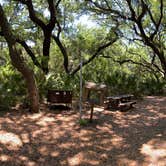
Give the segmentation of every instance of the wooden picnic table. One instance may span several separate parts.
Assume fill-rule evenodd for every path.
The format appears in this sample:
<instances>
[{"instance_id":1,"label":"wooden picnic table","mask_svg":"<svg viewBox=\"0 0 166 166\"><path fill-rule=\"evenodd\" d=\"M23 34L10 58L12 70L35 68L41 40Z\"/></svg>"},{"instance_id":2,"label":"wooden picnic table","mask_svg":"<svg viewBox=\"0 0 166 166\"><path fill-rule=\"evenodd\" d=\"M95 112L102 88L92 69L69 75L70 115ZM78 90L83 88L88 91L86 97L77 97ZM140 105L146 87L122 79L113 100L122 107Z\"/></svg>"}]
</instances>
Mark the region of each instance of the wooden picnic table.
<instances>
[{"instance_id":1,"label":"wooden picnic table","mask_svg":"<svg viewBox=\"0 0 166 166\"><path fill-rule=\"evenodd\" d=\"M131 100L133 99L131 98L135 97L131 94L127 94L125 95L110 96L106 97L106 103L105 101L106 107L106 108L110 108L109 107L117 109L118 108L126 108L124 107L129 106L130 109L133 105L134 104L137 102Z\"/></svg>"},{"instance_id":2,"label":"wooden picnic table","mask_svg":"<svg viewBox=\"0 0 166 166\"><path fill-rule=\"evenodd\" d=\"M110 96L106 97L106 99L110 100L114 99L112 100L118 100L122 101L131 100L132 97L135 97L131 94L132 95L129 94L124 95Z\"/></svg>"}]
</instances>

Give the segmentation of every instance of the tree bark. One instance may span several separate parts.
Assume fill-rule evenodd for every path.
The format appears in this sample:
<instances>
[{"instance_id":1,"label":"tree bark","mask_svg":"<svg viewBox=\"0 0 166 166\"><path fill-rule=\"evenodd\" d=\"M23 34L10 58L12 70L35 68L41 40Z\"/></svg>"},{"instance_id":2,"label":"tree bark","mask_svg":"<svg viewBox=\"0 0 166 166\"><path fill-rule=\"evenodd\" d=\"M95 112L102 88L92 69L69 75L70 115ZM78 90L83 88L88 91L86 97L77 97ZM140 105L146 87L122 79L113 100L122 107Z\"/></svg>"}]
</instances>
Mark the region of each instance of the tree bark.
<instances>
[{"instance_id":1,"label":"tree bark","mask_svg":"<svg viewBox=\"0 0 166 166\"><path fill-rule=\"evenodd\" d=\"M14 36L12 33L11 27L10 26L4 13L2 6L0 4L0 26L3 33L5 39L6 39L9 49L9 54L13 65L23 76L27 85L28 92L30 103L31 111L34 112L38 112L39 110L39 96L38 89L36 85L34 74L32 70L27 66L24 60L21 55L22 53L18 46L18 45Z\"/></svg>"},{"instance_id":2,"label":"tree bark","mask_svg":"<svg viewBox=\"0 0 166 166\"><path fill-rule=\"evenodd\" d=\"M34 74L34 72L29 68L28 67L21 56L21 52L17 47L17 43L14 44L8 43L9 51L11 60L13 65L23 76L27 85L28 92L30 103L30 108L32 112L38 112L39 110L39 96L38 89L36 85Z\"/></svg>"}]
</instances>

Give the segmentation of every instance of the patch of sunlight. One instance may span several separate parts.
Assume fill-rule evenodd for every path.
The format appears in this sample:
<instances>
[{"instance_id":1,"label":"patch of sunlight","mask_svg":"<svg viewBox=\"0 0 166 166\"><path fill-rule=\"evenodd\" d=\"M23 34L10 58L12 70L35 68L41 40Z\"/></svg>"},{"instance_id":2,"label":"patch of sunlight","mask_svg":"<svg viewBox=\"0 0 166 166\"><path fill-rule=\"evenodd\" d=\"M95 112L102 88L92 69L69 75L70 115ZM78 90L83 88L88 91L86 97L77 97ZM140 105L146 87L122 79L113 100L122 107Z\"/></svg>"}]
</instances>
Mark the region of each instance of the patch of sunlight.
<instances>
[{"instance_id":1,"label":"patch of sunlight","mask_svg":"<svg viewBox=\"0 0 166 166\"><path fill-rule=\"evenodd\" d=\"M119 136L115 134L113 135L112 136L111 141L112 145L116 146L116 148L120 148L124 142L123 137Z\"/></svg>"},{"instance_id":2,"label":"patch of sunlight","mask_svg":"<svg viewBox=\"0 0 166 166\"><path fill-rule=\"evenodd\" d=\"M118 161L118 165L121 166L140 166L140 165L137 161L129 159L123 154L124 155L119 155L118 158L119 158Z\"/></svg>"},{"instance_id":3,"label":"patch of sunlight","mask_svg":"<svg viewBox=\"0 0 166 166\"><path fill-rule=\"evenodd\" d=\"M21 134L21 138L23 143L29 143L30 142L29 137L30 136L26 133L22 133L24 134Z\"/></svg>"},{"instance_id":4,"label":"patch of sunlight","mask_svg":"<svg viewBox=\"0 0 166 166\"><path fill-rule=\"evenodd\" d=\"M69 165L66 160L62 160L61 162L60 160L60 165L67 166ZM72 165L71 164L71 166L72 166Z\"/></svg>"},{"instance_id":5,"label":"patch of sunlight","mask_svg":"<svg viewBox=\"0 0 166 166\"><path fill-rule=\"evenodd\" d=\"M79 136L85 136L89 134L94 134L92 133L94 132L90 131L84 129L81 129L80 132L79 134L78 132Z\"/></svg>"},{"instance_id":6,"label":"patch of sunlight","mask_svg":"<svg viewBox=\"0 0 166 166\"><path fill-rule=\"evenodd\" d=\"M160 102L164 101L165 103L166 98L164 97L160 98L155 99Z\"/></svg>"},{"instance_id":7,"label":"patch of sunlight","mask_svg":"<svg viewBox=\"0 0 166 166\"><path fill-rule=\"evenodd\" d=\"M158 134L155 136L160 137L162 136L162 134Z\"/></svg>"},{"instance_id":8,"label":"patch of sunlight","mask_svg":"<svg viewBox=\"0 0 166 166\"><path fill-rule=\"evenodd\" d=\"M166 118L166 114L164 113L160 113L158 112L157 114L159 118Z\"/></svg>"},{"instance_id":9,"label":"patch of sunlight","mask_svg":"<svg viewBox=\"0 0 166 166\"><path fill-rule=\"evenodd\" d=\"M162 165L164 166L164 163L166 163L166 141L162 141L159 139L153 139L151 140L145 144L143 144L140 150L141 154L143 154L145 157L145 159L148 163L153 164L159 165L162 166Z\"/></svg>"},{"instance_id":10,"label":"patch of sunlight","mask_svg":"<svg viewBox=\"0 0 166 166\"><path fill-rule=\"evenodd\" d=\"M103 160L107 160L108 158L108 154L104 153L100 155L100 159Z\"/></svg>"},{"instance_id":11,"label":"patch of sunlight","mask_svg":"<svg viewBox=\"0 0 166 166\"><path fill-rule=\"evenodd\" d=\"M111 139L109 138L101 138L103 139L99 142L101 143L97 145L103 145L101 146L108 150L110 150L114 147L112 147ZM109 145L109 146L108 147L108 145Z\"/></svg>"},{"instance_id":12,"label":"patch of sunlight","mask_svg":"<svg viewBox=\"0 0 166 166\"><path fill-rule=\"evenodd\" d=\"M85 161L89 164L87 165L95 165L93 166L99 165L99 161L97 160L92 159Z\"/></svg>"},{"instance_id":13,"label":"patch of sunlight","mask_svg":"<svg viewBox=\"0 0 166 166\"><path fill-rule=\"evenodd\" d=\"M154 99L156 97L154 96L146 96L147 99Z\"/></svg>"},{"instance_id":14,"label":"patch of sunlight","mask_svg":"<svg viewBox=\"0 0 166 166\"><path fill-rule=\"evenodd\" d=\"M27 161L27 164L25 165L30 166L36 166L38 164L36 162L32 161Z\"/></svg>"},{"instance_id":15,"label":"patch of sunlight","mask_svg":"<svg viewBox=\"0 0 166 166\"><path fill-rule=\"evenodd\" d=\"M99 126L98 124L97 129L99 129L99 131L105 132L109 132L107 133L112 134L113 133L112 126L113 125L108 124L110 125L105 124L105 126Z\"/></svg>"},{"instance_id":16,"label":"patch of sunlight","mask_svg":"<svg viewBox=\"0 0 166 166\"><path fill-rule=\"evenodd\" d=\"M75 121L71 120L69 124L68 122L68 127L71 127L75 125Z\"/></svg>"},{"instance_id":17,"label":"patch of sunlight","mask_svg":"<svg viewBox=\"0 0 166 166\"><path fill-rule=\"evenodd\" d=\"M90 138L88 137L80 137L81 142L82 141L86 141L84 142L89 141L90 141Z\"/></svg>"},{"instance_id":18,"label":"patch of sunlight","mask_svg":"<svg viewBox=\"0 0 166 166\"><path fill-rule=\"evenodd\" d=\"M38 151L39 151L41 155L45 156L49 155L49 151L47 146L43 146L39 148Z\"/></svg>"},{"instance_id":19,"label":"patch of sunlight","mask_svg":"<svg viewBox=\"0 0 166 166\"><path fill-rule=\"evenodd\" d=\"M30 117L29 115L30 119L35 119L33 120L37 119L42 118L40 117L44 116L42 112L38 112L40 113L31 114Z\"/></svg>"},{"instance_id":20,"label":"patch of sunlight","mask_svg":"<svg viewBox=\"0 0 166 166\"><path fill-rule=\"evenodd\" d=\"M11 125L14 121L9 118L5 118L5 122L7 123L11 123Z\"/></svg>"},{"instance_id":21,"label":"patch of sunlight","mask_svg":"<svg viewBox=\"0 0 166 166\"><path fill-rule=\"evenodd\" d=\"M95 107L94 110L95 111L101 112L104 111L104 108L100 107Z\"/></svg>"},{"instance_id":22,"label":"patch of sunlight","mask_svg":"<svg viewBox=\"0 0 166 166\"><path fill-rule=\"evenodd\" d=\"M65 123L63 122L61 126L61 129L71 129L71 125L68 124L72 122L69 121L69 123Z\"/></svg>"},{"instance_id":23,"label":"patch of sunlight","mask_svg":"<svg viewBox=\"0 0 166 166\"><path fill-rule=\"evenodd\" d=\"M116 118L118 119L114 120L114 124L115 123L121 127L119 128L125 128L129 127L129 121L125 120L127 119L120 118Z\"/></svg>"},{"instance_id":24,"label":"patch of sunlight","mask_svg":"<svg viewBox=\"0 0 166 166\"><path fill-rule=\"evenodd\" d=\"M61 120L64 122L62 123L69 122L73 121L73 117L68 117L70 116L67 117L61 116L60 119Z\"/></svg>"},{"instance_id":25,"label":"patch of sunlight","mask_svg":"<svg viewBox=\"0 0 166 166\"><path fill-rule=\"evenodd\" d=\"M12 159L9 155L1 154L0 157L0 161L4 162L7 161L11 160Z\"/></svg>"},{"instance_id":26,"label":"patch of sunlight","mask_svg":"<svg viewBox=\"0 0 166 166\"><path fill-rule=\"evenodd\" d=\"M128 117L131 121L132 120L142 117L141 116L140 114L134 114L136 115L131 115Z\"/></svg>"},{"instance_id":27,"label":"patch of sunlight","mask_svg":"<svg viewBox=\"0 0 166 166\"><path fill-rule=\"evenodd\" d=\"M51 152L51 156L53 157L57 157L59 154L59 152L55 151L53 152Z\"/></svg>"},{"instance_id":28,"label":"patch of sunlight","mask_svg":"<svg viewBox=\"0 0 166 166\"><path fill-rule=\"evenodd\" d=\"M95 149L93 150L87 150L84 155L84 159L83 159L85 163L86 161L87 165L92 165L90 166L95 165L93 166L99 165L100 160L98 159L101 159L98 155Z\"/></svg>"},{"instance_id":29,"label":"patch of sunlight","mask_svg":"<svg viewBox=\"0 0 166 166\"><path fill-rule=\"evenodd\" d=\"M37 166L37 163L33 161L30 161L28 157L24 156L22 156L22 155L18 157L19 160L27 164L24 165L29 166ZM23 164L22 163L22 165L23 165Z\"/></svg>"},{"instance_id":30,"label":"patch of sunlight","mask_svg":"<svg viewBox=\"0 0 166 166\"><path fill-rule=\"evenodd\" d=\"M154 111L155 112L154 108L153 110L154 106L155 105L148 105L147 104L146 109L148 109L148 110L153 112Z\"/></svg>"},{"instance_id":31,"label":"patch of sunlight","mask_svg":"<svg viewBox=\"0 0 166 166\"><path fill-rule=\"evenodd\" d=\"M5 145L5 147L6 145L8 149L13 150L18 150L23 144L21 140L17 135L13 133L9 133L5 131L0 131L0 143Z\"/></svg>"},{"instance_id":32,"label":"patch of sunlight","mask_svg":"<svg viewBox=\"0 0 166 166\"><path fill-rule=\"evenodd\" d=\"M36 123L37 124L41 126L47 126L50 122L54 122L55 120L55 118L51 117L43 117L40 119L41 120Z\"/></svg>"},{"instance_id":33,"label":"patch of sunlight","mask_svg":"<svg viewBox=\"0 0 166 166\"><path fill-rule=\"evenodd\" d=\"M68 142L64 143L62 143L58 146L61 148L70 149L74 146L74 143Z\"/></svg>"},{"instance_id":34,"label":"patch of sunlight","mask_svg":"<svg viewBox=\"0 0 166 166\"><path fill-rule=\"evenodd\" d=\"M42 129L38 130L32 131L32 137L37 137L41 134L43 130Z\"/></svg>"},{"instance_id":35,"label":"patch of sunlight","mask_svg":"<svg viewBox=\"0 0 166 166\"><path fill-rule=\"evenodd\" d=\"M22 155L18 157L20 159L18 160L24 161L28 161L29 160L28 157Z\"/></svg>"},{"instance_id":36,"label":"patch of sunlight","mask_svg":"<svg viewBox=\"0 0 166 166\"><path fill-rule=\"evenodd\" d=\"M68 160L69 165L74 166L80 165L81 163L82 161L83 163L84 155L82 152L79 152L79 153L73 156L74 157L69 157Z\"/></svg>"}]
</instances>

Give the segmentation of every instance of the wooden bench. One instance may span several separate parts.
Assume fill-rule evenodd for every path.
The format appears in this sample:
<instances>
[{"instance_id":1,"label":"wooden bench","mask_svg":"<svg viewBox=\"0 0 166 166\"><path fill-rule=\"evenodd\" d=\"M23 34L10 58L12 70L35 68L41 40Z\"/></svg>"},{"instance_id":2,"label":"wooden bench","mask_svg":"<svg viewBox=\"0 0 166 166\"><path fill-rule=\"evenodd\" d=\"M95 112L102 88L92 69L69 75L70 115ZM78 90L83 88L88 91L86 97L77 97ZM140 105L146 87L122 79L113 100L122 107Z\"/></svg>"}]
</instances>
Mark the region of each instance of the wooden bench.
<instances>
[{"instance_id":1,"label":"wooden bench","mask_svg":"<svg viewBox=\"0 0 166 166\"><path fill-rule=\"evenodd\" d=\"M130 101L128 102L124 102L119 104L119 108L122 110L127 110L134 107L132 106L137 103L135 102L137 101Z\"/></svg>"},{"instance_id":2,"label":"wooden bench","mask_svg":"<svg viewBox=\"0 0 166 166\"><path fill-rule=\"evenodd\" d=\"M56 103L61 104L63 103L64 104L70 104L72 107L72 91L66 90L48 90L47 97L47 102L58 104Z\"/></svg>"}]
</instances>

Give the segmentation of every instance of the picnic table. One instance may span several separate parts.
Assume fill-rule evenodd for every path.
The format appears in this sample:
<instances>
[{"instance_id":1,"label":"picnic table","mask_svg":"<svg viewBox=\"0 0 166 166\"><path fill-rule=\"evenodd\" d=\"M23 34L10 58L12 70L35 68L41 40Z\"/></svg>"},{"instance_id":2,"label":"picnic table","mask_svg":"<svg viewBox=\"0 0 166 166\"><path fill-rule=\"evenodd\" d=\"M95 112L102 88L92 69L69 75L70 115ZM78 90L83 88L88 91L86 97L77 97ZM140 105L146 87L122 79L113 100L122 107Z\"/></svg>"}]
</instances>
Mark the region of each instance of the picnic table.
<instances>
[{"instance_id":1,"label":"picnic table","mask_svg":"<svg viewBox=\"0 0 166 166\"><path fill-rule=\"evenodd\" d=\"M124 109L128 109L132 108L135 103L136 105L136 101L134 101L131 99L135 96L131 94L128 94L124 95L110 96L106 97L106 102L105 100L106 107L104 108L110 108L110 107L114 109L119 109L123 110Z\"/></svg>"}]
</instances>

